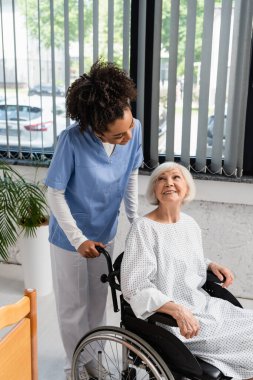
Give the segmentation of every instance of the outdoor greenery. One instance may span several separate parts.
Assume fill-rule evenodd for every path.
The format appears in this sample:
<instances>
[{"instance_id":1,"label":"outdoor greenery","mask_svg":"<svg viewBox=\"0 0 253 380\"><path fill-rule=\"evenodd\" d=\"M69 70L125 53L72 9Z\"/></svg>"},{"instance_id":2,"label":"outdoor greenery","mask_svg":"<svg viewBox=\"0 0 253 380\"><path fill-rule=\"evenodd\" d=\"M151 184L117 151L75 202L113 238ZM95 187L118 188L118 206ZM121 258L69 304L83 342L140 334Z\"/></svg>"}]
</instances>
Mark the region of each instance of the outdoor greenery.
<instances>
[{"instance_id":1,"label":"outdoor greenery","mask_svg":"<svg viewBox=\"0 0 253 380\"><path fill-rule=\"evenodd\" d=\"M46 48L50 48L51 44L50 12L50 2L46 0L40 0L38 9L38 2L33 0L17 0L23 14L27 19L27 24L29 32L34 38L41 40L42 45ZM123 20L123 0L114 0L114 28L115 60L118 64L122 59ZM186 37L187 9L190 3L186 0L181 0L180 5L179 42L178 49L178 67L179 75L183 75L184 65L184 58ZM54 15L54 43L57 48L64 48L64 0L55 0L53 9ZM99 1L99 54L107 58L108 13L108 1ZM195 53L195 62L200 61L202 41L203 18L204 10L204 1L202 0L197 2ZM93 28L93 0L84 0L84 44L92 44ZM78 0L69 0L69 37L70 43L78 43ZM165 52L169 52L169 37L170 25L171 1L163 1L162 32L162 43L161 47ZM216 0L216 5L221 3Z\"/></svg>"},{"instance_id":2,"label":"outdoor greenery","mask_svg":"<svg viewBox=\"0 0 253 380\"><path fill-rule=\"evenodd\" d=\"M48 210L43 187L39 184L26 181L18 171L4 162L0 162L0 246L0 255L4 260L8 260L8 249L15 244L20 234L24 231L25 236L35 236L37 227L47 222L48 218Z\"/></svg>"},{"instance_id":3,"label":"outdoor greenery","mask_svg":"<svg viewBox=\"0 0 253 380\"><path fill-rule=\"evenodd\" d=\"M50 16L51 15L50 4L49 0L40 0L39 5L37 1L31 0L17 0L23 14L27 19L27 25L30 35L36 39L41 41L42 46L49 49L51 45L51 39ZM178 77L183 76L184 70L184 60L187 29L187 16L188 8L192 4L187 0L180 0L179 38L178 45ZM114 0L114 61L119 64L122 64L123 26L123 0ZM54 26L54 38L55 48L64 49L64 0L54 0L53 4ZM99 55L107 57L108 16L108 1L99 1ZM200 62L202 42L204 7L205 2L202 0L197 0L195 47L195 62ZM171 1L164 0L162 14L161 49L165 52L169 53L169 41L171 10ZM93 0L84 0L84 45L88 46L92 46L93 30ZM69 0L69 11L68 15L69 21L69 37L70 43L78 43L78 0ZM89 68L92 61L92 57L86 57L85 65ZM215 0L215 7L221 6L221 0Z\"/></svg>"},{"instance_id":4,"label":"outdoor greenery","mask_svg":"<svg viewBox=\"0 0 253 380\"><path fill-rule=\"evenodd\" d=\"M50 15L51 17L50 2L47 0L41 0L38 8L38 2L33 0L18 0L19 7L26 20L26 24L30 35L35 39L41 42L42 48L50 49L51 45L51 40ZM124 2L121 0L115 0L114 5L114 42L115 46L114 55L114 61L121 66L122 63L123 37L123 10ZM92 63L92 55L86 55L93 43L93 0L84 0L84 47L86 58L85 67L89 68ZM60 49L64 49L64 0L54 0L53 4L54 32L54 43L56 48ZM107 1L99 1L99 55L107 58L108 15L108 5ZM77 44L79 40L79 15L78 0L69 0L69 10L68 14L69 28L69 38L70 44ZM72 65L75 65L75 61L72 56Z\"/></svg>"},{"instance_id":5,"label":"outdoor greenery","mask_svg":"<svg viewBox=\"0 0 253 380\"><path fill-rule=\"evenodd\" d=\"M27 20L27 25L30 33L36 40L40 40L43 46L50 49L51 43L51 38L50 17L51 13L50 8L50 2L46 0L40 1L38 7L38 1L30 0L18 0L18 4L23 14ZM56 48L64 48L64 0L54 0L53 4L54 32L54 43ZM68 15L69 23L69 37L71 42L78 41L78 0L69 0L69 11ZM91 33L92 27L92 0L85 0L85 10L84 15L85 31L87 36Z\"/></svg>"},{"instance_id":6,"label":"outdoor greenery","mask_svg":"<svg viewBox=\"0 0 253 380\"><path fill-rule=\"evenodd\" d=\"M186 39L187 31L187 7L191 4L186 0L181 0L180 5L179 35L178 48L178 57L177 55L178 63L178 76L182 76L184 72L185 50ZM194 61L199 63L201 54L202 40L203 21L204 7L204 1L199 2L199 0L197 4L196 23L195 48L195 57ZM163 1L162 26L162 47L165 51L169 52L169 37L171 14L170 1Z\"/></svg>"}]
</instances>

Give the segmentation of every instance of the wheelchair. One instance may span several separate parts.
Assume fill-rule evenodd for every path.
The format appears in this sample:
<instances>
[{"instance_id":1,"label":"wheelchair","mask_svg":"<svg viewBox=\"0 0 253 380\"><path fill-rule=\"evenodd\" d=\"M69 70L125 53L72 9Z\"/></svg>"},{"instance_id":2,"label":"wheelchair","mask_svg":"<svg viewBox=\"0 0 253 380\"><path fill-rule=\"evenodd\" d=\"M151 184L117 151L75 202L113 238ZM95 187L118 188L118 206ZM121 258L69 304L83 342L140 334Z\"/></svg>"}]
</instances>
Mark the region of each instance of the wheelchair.
<instances>
[{"instance_id":1,"label":"wheelchair","mask_svg":"<svg viewBox=\"0 0 253 380\"><path fill-rule=\"evenodd\" d=\"M97 363L98 380L106 379L119 380L168 380L182 380L186 378L196 380L214 380L229 379L218 369L212 365L193 355L180 339L159 325L160 324L177 327L176 320L168 315L157 312L145 320L141 320L135 316L130 306L120 294L121 320L120 327L104 326L94 329L85 335L76 346L72 362L72 380L79 380L79 370L82 365L83 354L92 359ZM96 247L98 251L104 255L107 261L108 273L101 276L101 281L110 285L113 303L114 312L119 312L116 291L120 291L120 269L123 253L118 256L113 265L110 256L107 251L100 247ZM202 288L212 296L224 299L238 307L242 307L238 300L227 290L218 284L222 282L211 272L207 271L207 281ZM109 375L103 376L101 368L106 369Z\"/></svg>"}]
</instances>

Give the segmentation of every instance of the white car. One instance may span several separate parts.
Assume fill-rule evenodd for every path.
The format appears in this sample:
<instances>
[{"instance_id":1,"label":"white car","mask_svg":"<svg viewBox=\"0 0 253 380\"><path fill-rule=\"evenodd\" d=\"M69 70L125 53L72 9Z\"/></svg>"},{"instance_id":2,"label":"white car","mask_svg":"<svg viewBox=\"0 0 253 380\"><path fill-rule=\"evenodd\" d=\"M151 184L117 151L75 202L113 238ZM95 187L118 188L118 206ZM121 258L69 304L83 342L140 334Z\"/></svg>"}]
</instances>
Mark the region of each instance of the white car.
<instances>
[{"instance_id":1,"label":"white car","mask_svg":"<svg viewBox=\"0 0 253 380\"><path fill-rule=\"evenodd\" d=\"M23 98L18 100L18 106L15 98L7 99L7 104L1 100L0 105L0 150L6 150L7 147L12 151L33 151L31 152L53 151L54 143L54 122L52 108L52 99L34 96L32 97ZM56 104L56 134L58 138L61 131L66 128L65 108L63 102Z\"/></svg>"}]
</instances>

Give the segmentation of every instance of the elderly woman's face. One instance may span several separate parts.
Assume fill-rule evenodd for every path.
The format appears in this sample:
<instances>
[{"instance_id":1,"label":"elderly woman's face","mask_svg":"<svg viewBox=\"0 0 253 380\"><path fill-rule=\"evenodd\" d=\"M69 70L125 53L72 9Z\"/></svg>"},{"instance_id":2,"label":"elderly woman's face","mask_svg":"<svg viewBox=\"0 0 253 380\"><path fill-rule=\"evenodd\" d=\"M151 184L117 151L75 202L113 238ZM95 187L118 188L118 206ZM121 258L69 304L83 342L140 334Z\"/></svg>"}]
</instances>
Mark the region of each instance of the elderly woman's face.
<instances>
[{"instance_id":1,"label":"elderly woman's face","mask_svg":"<svg viewBox=\"0 0 253 380\"><path fill-rule=\"evenodd\" d=\"M180 169L176 168L164 172L159 175L155 183L154 189L155 195L159 203L177 202L177 203L181 204L187 194L188 190L188 186L184 177Z\"/></svg>"}]
</instances>

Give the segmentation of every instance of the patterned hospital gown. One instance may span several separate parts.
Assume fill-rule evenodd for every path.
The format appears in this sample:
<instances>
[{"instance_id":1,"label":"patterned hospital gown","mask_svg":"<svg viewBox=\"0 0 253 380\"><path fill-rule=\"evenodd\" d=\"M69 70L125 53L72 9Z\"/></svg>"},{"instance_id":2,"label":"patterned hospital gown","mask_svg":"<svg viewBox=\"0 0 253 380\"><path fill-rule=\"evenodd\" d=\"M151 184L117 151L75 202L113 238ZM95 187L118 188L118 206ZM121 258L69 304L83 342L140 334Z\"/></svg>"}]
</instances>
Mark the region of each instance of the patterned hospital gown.
<instances>
[{"instance_id":1,"label":"patterned hospital gown","mask_svg":"<svg viewBox=\"0 0 253 380\"><path fill-rule=\"evenodd\" d=\"M202 288L206 280L206 271L209 261L204 259L202 245L200 228L194 220L188 215L181 213L179 222L171 224L163 224L144 217L138 218L133 224L127 237L126 248L122 264L121 285L124 297L130 304L137 317L145 319L161 306L171 300L190 309L200 323L200 331L198 336L188 339L180 335L178 328L165 327L183 341L192 353L220 369L224 375L241 379L248 379L253 377L253 310L242 309L234 306L228 302L220 299L210 297Z\"/></svg>"}]
</instances>

